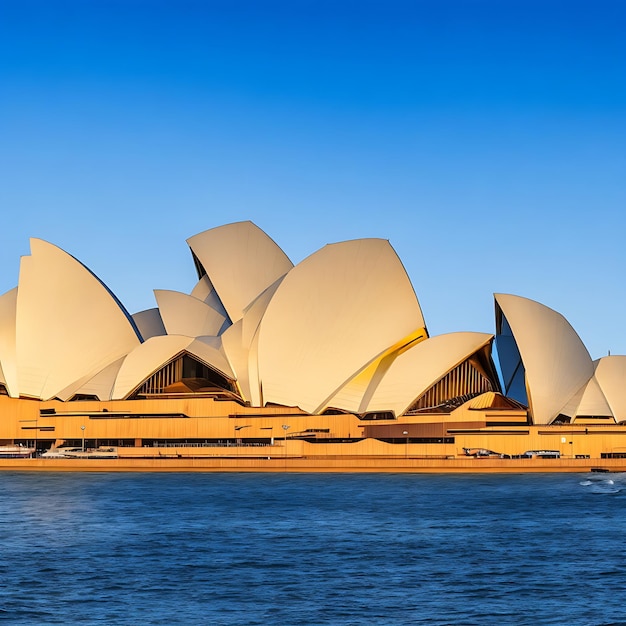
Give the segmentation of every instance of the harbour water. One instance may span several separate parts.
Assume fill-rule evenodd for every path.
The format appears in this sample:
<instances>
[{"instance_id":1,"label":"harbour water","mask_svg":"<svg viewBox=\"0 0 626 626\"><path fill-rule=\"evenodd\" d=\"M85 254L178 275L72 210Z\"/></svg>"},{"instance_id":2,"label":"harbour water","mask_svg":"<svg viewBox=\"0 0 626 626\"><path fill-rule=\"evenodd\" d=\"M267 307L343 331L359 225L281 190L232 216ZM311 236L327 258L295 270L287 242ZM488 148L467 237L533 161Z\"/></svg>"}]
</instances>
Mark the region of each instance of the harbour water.
<instances>
[{"instance_id":1,"label":"harbour water","mask_svg":"<svg viewBox=\"0 0 626 626\"><path fill-rule=\"evenodd\" d=\"M431 475L369 474L34 473L4 472L0 474L0 533L3 556L0 566L0 620L10 624L178 624L259 625L547 624L590 625L626 624L623 590L626 586L623 529L626 518L626 474Z\"/></svg>"}]
</instances>

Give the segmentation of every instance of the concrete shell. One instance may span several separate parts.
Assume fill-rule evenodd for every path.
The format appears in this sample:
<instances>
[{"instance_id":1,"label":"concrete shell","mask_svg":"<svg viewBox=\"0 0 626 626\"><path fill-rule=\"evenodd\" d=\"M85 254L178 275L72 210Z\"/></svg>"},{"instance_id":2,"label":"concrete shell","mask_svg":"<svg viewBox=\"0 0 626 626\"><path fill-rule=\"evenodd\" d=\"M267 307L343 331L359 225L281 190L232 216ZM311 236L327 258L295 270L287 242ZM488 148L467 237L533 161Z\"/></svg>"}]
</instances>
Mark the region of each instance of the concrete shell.
<instances>
[{"instance_id":1,"label":"concrete shell","mask_svg":"<svg viewBox=\"0 0 626 626\"><path fill-rule=\"evenodd\" d=\"M204 301L208 298L211 293L215 293L212 285L207 275L203 275L196 284L192 290L190 295L200 300Z\"/></svg>"},{"instance_id":2,"label":"concrete shell","mask_svg":"<svg viewBox=\"0 0 626 626\"><path fill-rule=\"evenodd\" d=\"M594 416L612 417L613 413L595 377L592 377L570 400L561 410L560 413L573 418L577 417Z\"/></svg>"},{"instance_id":3,"label":"concrete shell","mask_svg":"<svg viewBox=\"0 0 626 626\"><path fill-rule=\"evenodd\" d=\"M201 264L233 323L242 318L245 308L278 279L291 270L293 264L272 239L250 221L231 224L208 230L192 237L187 241L195 257Z\"/></svg>"},{"instance_id":4,"label":"concrete shell","mask_svg":"<svg viewBox=\"0 0 626 626\"><path fill-rule=\"evenodd\" d=\"M245 309L243 317L230 327L221 335L224 349L233 370L237 376L237 382L243 399L250 402L254 406L261 406L261 393L258 369L257 347L258 343L258 329L266 309L282 279L281 278L268 288Z\"/></svg>"},{"instance_id":5,"label":"concrete shell","mask_svg":"<svg viewBox=\"0 0 626 626\"><path fill-rule=\"evenodd\" d=\"M16 317L17 295L17 287L0 296L0 369L2 373L3 382L10 396L15 397L19 396L18 387L18 380L16 350Z\"/></svg>"},{"instance_id":6,"label":"concrete shell","mask_svg":"<svg viewBox=\"0 0 626 626\"><path fill-rule=\"evenodd\" d=\"M319 412L344 384L385 350L424 325L422 313L411 284L401 263L388 241L376 239L364 239L328 245L307 258L287 274L271 299L261 322L258 337L258 364L264 404L268 402L299 407L312 413Z\"/></svg>"},{"instance_id":7,"label":"concrete shell","mask_svg":"<svg viewBox=\"0 0 626 626\"><path fill-rule=\"evenodd\" d=\"M140 338L131 317L104 284L89 270L74 258L56 246L38 239L31 239L31 256L24 256L21 261L16 312L16 347L19 394L46 400L52 398L76 381L88 379L109 365L127 354L140 344Z\"/></svg>"},{"instance_id":8,"label":"concrete shell","mask_svg":"<svg viewBox=\"0 0 626 626\"><path fill-rule=\"evenodd\" d=\"M395 358L373 392L367 405L360 407L361 412L392 410L398 416L407 411L416 400L449 372L461 363L491 342L493 335L473 332L460 332L434 336L415 345Z\"/></svg>"},{"instance_id":9,"label":"concrete shell","mask_svg":"<svg viewBox=\"0 0 626 626\"><path fill-rule=\"evenodd\" d=\"M596 362L595 377L606 399L617 422L626 421L626 356L619 355L603 357Z\"/></svg>"},{"instance_id":10,"label":"concrete shell","mask_svg":"<svg viewBox=\"0 0 626 626\"><path fill-rule=\"evenodd\" d=\"M576 392L566 403L560 410L559 413L565 416L572 418L576 416L578 408L581 403L587 387L588 382Z\"/></svg>"},{"instance_id":11,"label":"concrete shell","mask_svg":"<svg viewBox=\"0 0 626 626\"><path fill-rule=\"evenodd\" d=\"M426 329L422 328L380 354L342 386L326 403L330 407L357 413L367 412L372 396L391 365L399 355L415 346L417 342L425 340L427 336Z\"/></svg>"},{"instance_id":12,"label":"concrete shell","mask_svg":"<svg viewBox=\"0 0 626 626\"><path fill-rule=\"evenodd\" d=\"M245 310L243 318L242 341L248 347L253 343L254 339L258 332L260 324L270 302L284 277L281 277L260 294Z\"/></svg>"},{"instance_id":13,"label":"concrete shell","mask_svg":"<svg viewBox=\"0 0 626 626\"><path fill-rule=\"evenodd\" d=\"M57 396L62 399L69 399L78 394L89 396L95 396L102 401L110 400L115 380L123 362L125 357L122 357L105 368L94 376L86 380L79 380L60 392Z\"/></svg>"},{"instance_id":14,"label":"concrete shell","mask_svg":"<svg viewBox=\"0 0 626 626\"><path fill-rule=\"evenodd\" d=\"M226 319L228 319L228 315L216 291L207 275L203 275L193 289L190 295L195 298L201 300L220 314Z\"/></svg>"},{"instance_id":15,"label":"concrete shell","mask_svg":"<svg viewBox=\"0 0 626 626\"><path fill-rule=\"evenodd\" d=\"M529 407L536 424L547 424L552 422L593 375L594 369L590 355L575 331L564 317L555 311L535 301L517 296L505 294L495 294L495 301L511 327L525 370ZM508 358L504 353L501 358ZM502 347L498 344L499 353Z\"/></svg>"},{"instance_id":16,"label":"concrete shell","mask_svg":"<svg viewBox=\"0 0 626 626\"><path fill-rule=\"evenodd\" d=\"M187 352L196 357L226 377L231 380L235 380L236 377L224 353L221 338L215 337L202 336L194 338L187 348Z\"/></svg>"},{"instance_id":17,"label":"concrete shell","mask_svg":"<svg viewBox=\"0 0 626 626\"><path fill-rule=\"evenodd\" d=\"M248 369L249 349L244 346L242 339L243 320L239 320L228 328L221 336L224 352L226 355L230 366L236 378L238 388L242 398L246 401L250 401L251 396Z\"/></svg>"},{"instance_id":18,"label":"concrete shell","mask_svg":"<svg viewBox=\"0 0 626 626\"><path fill-rule=\"evenodd\" d=\"M125 399L154 373L182 352L187 352L231 379L235 377L225 357L220 349L221 341L217 338L197 338L179 335L165 335L151 338L143 343L126 357L117 375L112 393L112 400Z\"/></svg>"},{"instance_id":19,"label":"concrete shell","mask_svg":"<svg viewBox=\"0 0 626 626\"><path fill-rule=\"evenodd\" d=\"M180 292L168 290L155 290L154 292L163 323L168 334L173 335L200 336L217 336L225 321L225 317L202 301L192 296Z\"/></svg>"},{"instance_id":20,"label":"concrete shell","mask_svg":"<svg viewBox=\"0 0 626 626\"><path fill-rule=\"evenodd\" d=\"M154 336L159 336L167 334L158 308L154 308L141 311L133 314L132 317L144 341Z\"/></svg>"}]
</instances>

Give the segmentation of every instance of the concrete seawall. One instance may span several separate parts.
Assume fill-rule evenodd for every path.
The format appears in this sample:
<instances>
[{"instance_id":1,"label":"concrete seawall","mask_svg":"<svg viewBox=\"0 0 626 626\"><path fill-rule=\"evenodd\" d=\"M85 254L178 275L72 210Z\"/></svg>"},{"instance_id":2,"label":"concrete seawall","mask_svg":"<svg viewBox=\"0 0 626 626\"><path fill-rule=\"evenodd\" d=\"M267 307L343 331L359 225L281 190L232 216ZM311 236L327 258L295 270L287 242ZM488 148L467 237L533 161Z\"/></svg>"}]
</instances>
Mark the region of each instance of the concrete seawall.
<instances>
[{"instance_id":1,"label":"concrete seawall","mask_svg":"<svg viewBox=\"0 0 626 626\"><path fill-rule=\"evenodd\" d=\"M463 458L449 459L375 458L303 458L299 457L263 458L217 458L193 458L93 459L0 459L0 471L99 472L295 472L340 473L360 472L383 473L537 473L556 472L585 473L594 471L626 472L626 459L545 459L541 458L519 459Z\"/></svg>"}]
</instances>

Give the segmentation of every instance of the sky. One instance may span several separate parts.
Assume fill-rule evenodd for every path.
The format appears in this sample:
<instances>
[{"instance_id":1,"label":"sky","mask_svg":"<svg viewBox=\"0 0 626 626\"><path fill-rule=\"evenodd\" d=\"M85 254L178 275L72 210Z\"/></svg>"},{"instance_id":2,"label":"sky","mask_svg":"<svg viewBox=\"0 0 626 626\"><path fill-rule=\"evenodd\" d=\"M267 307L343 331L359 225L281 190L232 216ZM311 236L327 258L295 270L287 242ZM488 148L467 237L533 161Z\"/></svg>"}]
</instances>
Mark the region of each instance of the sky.
<instances>
[{"instance_id":1,"label":"sky","mask_svg":"<svg viewBox=\"0 0 626 626\"><path fill-rule=\"evenodd\" d=\"M29 237L43 238L75 256L107 284L131 313L155 306L153 289L191 290L197 279L186 239L209 228L251 219L297 263L328 243L366 237L388 239L400 257L413 284L431 335L459 331L495 332L493 293L512 293L536 300L566 316L593 357L626 353L626 1L541 0L318 1L0 0L0 294L17 285L20 257L29 253Z\"/></svg>"}]
</instances>

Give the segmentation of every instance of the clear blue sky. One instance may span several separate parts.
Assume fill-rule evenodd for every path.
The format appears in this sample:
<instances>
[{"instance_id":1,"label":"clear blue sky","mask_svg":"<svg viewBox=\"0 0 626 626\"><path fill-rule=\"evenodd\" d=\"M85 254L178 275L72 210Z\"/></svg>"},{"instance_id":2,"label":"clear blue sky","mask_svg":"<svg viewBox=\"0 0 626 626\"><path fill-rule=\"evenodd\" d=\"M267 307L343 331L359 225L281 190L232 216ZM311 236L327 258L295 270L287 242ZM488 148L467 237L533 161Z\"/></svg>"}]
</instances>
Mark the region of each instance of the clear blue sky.
<instances>
[{"instance_id":1,"label":"clear blue sky","mask_svg":"<svg viewBox=\"0 0 626 626\"><path fill-rule=\"evenodd\" d=\"M29 237L44 238L74 255L105 281L132 313L155 305L152 289L190 290L196 279L186 237L231 221L254 220L297 262L327 243L363 237L388 238L402 259L414 285L431 334L465 330L494 332L493 292L507 292L533 298L561 312L572 323L594 357L626 352L626 2L565 0L297 1L239 2L131 0L0 1L0 294L17 285L20 256L29 253Z\"/></svg>"}]
</instances>

